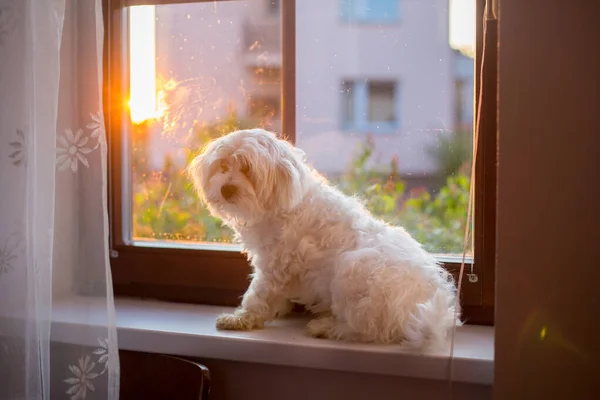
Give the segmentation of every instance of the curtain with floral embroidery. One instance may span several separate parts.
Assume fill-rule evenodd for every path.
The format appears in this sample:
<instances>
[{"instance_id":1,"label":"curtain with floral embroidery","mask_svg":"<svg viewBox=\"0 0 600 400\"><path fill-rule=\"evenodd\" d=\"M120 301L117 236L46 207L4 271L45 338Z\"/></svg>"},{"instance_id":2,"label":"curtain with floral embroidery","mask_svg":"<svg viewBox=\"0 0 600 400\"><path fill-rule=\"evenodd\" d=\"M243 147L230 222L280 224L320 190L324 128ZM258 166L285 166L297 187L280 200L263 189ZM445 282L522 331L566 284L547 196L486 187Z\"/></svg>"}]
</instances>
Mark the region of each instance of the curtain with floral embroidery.
<instances>
[{"instance_id":1,"label":"curtain with floral embroidery","mask_svg":"<svg viewBox=\"0 0 600 400\"><path fill-rule=\"evenodd\" d=\"M112 284L108 258L107 150L102 103L103 18L101 0L0 0L0 399L118 399L119 369ZM57 327L56 315L59 303L62 313L77 312L77 324Z\"/></svg>"}]
</instances>

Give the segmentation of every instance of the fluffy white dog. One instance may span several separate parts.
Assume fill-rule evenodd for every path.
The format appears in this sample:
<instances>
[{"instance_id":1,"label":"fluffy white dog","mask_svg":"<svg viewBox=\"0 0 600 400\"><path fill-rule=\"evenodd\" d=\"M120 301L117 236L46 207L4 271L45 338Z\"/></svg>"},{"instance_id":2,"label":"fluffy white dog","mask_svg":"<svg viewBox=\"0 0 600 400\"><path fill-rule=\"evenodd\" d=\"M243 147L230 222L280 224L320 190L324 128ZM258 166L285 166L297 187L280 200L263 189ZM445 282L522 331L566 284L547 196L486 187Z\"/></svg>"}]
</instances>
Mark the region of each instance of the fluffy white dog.
<instances>
[{"instance_id":1,"label":"fluffy white dog","mask_svg":"<svg viewBox=\"0 0 600 400\"><path fill-rule=\"evenodd\" d=\"M218 316L217 329L234 330L249 330L263 327L264 322L291 311L292 303L300 303L317 315L306 327L311 336L353 341L383 343L402 343L416 349L438 351L446 347L455 316L456 289L450 275L402 228L389 225L371 215L359 200L342 194L306 163L304 152L270 132L254 129L233 132L211 142L189 166L196 188L212 214L220 218L233 229L247 254L254 271L251 283L236 313Z\"/></svg>"}]
</instances>

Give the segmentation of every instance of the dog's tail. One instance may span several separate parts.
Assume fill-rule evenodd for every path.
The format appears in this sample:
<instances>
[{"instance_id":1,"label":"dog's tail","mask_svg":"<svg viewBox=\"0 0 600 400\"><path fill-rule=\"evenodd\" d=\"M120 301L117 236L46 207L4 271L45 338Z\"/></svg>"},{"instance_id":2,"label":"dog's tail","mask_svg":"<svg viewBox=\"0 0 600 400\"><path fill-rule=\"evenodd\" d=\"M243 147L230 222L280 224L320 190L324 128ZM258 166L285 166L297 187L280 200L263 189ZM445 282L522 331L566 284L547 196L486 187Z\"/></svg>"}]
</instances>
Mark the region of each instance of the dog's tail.
<instances>
[{"instance_id":1,"label":"dog's tail","mask_svg":"<svg viewBox=\"0 0 600 400\"><path fill-rule=\"evenodd\" d=\"M447 350L450 343L450 333L454 326L455 312L455 296L443 289L437 289L432 298L423 303L417 305L416 311L411 315L405 325L404 334L405 339L404 346L409 349L423 352L427 351L440 352ZM458 317L456 321L456 326L463 325Z\"/></svg>"}]
</instances>

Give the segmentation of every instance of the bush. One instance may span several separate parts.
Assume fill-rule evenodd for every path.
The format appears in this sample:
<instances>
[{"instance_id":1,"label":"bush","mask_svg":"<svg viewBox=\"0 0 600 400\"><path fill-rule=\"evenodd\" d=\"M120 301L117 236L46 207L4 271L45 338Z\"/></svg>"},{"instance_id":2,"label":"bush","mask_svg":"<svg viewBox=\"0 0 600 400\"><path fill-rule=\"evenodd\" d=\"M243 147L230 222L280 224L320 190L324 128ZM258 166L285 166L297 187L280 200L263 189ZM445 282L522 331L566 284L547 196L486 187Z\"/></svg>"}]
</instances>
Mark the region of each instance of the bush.
<instances>
[{"instance_id":1,"label":"bush","mask_svg":"<svg viewBox=\"0 0 600 400\"><path fill-rule=\"evenodd\" d=\"M347 172L333 182L346 194L360 196L370 211L389 223L403 226L430 251L438 253L462 253L463 239L469 192L469 162L465 162L454 174L448 176L444 186L434 195L423 189L413 190L407 193L399 172L397 159L393 159L384 168L367 168L374 151L374 143L368 139L358 150ZM144 135L139 135L135 147L142 156L133 158L133 171L144 171L134 179L133 219L134 236L140 238L166 240L186 240L198 242L232 242L232 231L217 218L212 217L199 201L191 183L182 168L167 160L163 171L159 173L147 172L144 162L148 150L140 140ZM241 121L233 114L222 122L195 131L193 142L202 145L211 139L233 130L255 126L252 121ZM188 163L195 156L197 150L188 152Z\"/></svg>"},{"instance_id":2,"label":"bush","mask_svg":"<svg viewBox=\"0 0 600 400\"><path fill-rule=\"evenodd\" d=\"M436 160L438 164L440 174L444 176L449 176L467 170L467 174L469 169L465 164L471 165L473 150L473 133L469 130L453 132L445 135L439 135L434 146L430 146L427 150L428 154Z\"/></svg>"}]
</instances>

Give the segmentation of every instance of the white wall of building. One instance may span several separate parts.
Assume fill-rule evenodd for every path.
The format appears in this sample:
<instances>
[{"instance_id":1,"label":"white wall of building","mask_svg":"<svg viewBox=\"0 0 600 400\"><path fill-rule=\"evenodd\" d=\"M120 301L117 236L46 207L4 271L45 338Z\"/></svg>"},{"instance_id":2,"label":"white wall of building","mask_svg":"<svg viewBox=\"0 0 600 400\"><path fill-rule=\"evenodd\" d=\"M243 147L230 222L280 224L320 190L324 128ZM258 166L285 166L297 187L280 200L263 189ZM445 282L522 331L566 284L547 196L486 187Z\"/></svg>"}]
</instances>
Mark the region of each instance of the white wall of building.
<instances>
[{"instance_id":1,"label":"white wall of building","mask_svg":"<svg viewBox=\"0 0 600 400\"><path fill-rule=\"evenodd\" d=\"M400 90L400 127L393 133L373 134L377 156L384 163L398 155L401 173L426 174L434 172L435 166L427 155L426 146L435 141L435 136L452 127L452 53L448 43L448 13L447 0L400 1L400 19L398 23L376 25L344 22L339 16L339 0L297 0L297 144L307 152L310 159L318 169L331 173L341 172L348 164L358 145L366 139L366 133L341 130L340 122L341 97L340 92L341 81L348 77L398 80Z\"/></svg>"}]
</instances>

